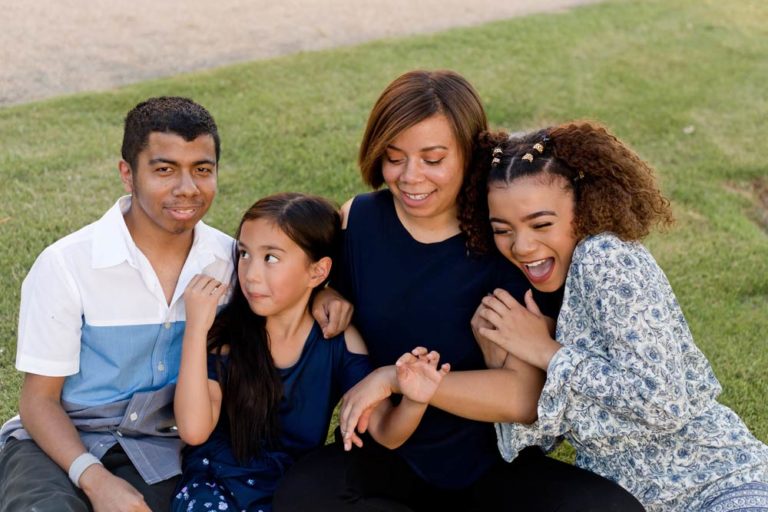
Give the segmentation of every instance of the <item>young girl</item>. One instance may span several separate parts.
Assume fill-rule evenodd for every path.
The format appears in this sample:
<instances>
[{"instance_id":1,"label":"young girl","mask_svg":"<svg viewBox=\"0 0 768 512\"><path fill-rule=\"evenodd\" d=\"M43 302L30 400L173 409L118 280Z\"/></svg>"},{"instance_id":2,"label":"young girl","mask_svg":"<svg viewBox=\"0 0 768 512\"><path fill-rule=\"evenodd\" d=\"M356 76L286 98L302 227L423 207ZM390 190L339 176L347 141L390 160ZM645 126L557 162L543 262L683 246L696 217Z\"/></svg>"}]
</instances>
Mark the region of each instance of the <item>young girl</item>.
<instances>
[{"instance_id":1,"label":"young girl","mask_svg":"<svg viewBox=\"0 0 768 512\"><path fill-rule=\"evenodd\" d=\"M282 475L298 457L324 443L334 407L342 395L370 371L363 341L352 327L327 341L307 310L315 290L327 281L340 231L340 219L334 207L323 199L299 194L280 194L259 200L245 213L237 232L236 269L238 284L229 303L216 318L216 306L228 286L202 274L192 279L184 294L187 317L174 408L180 437L191 446L184 455L184 474L172 510L271 510L272 495ZM447 364L437 369L438 354L418 347L397 362L397 379L405 397L396 408L388 401L372 416L371 433L378 442L393 448L400 445L413 432L440 380L450 370Z\"/></svg>"},{"instance_id":2,"label":"young girl","mask_svg":"<svg viewBox=\"0 0 768 512\"><path fill-rule=\"evenodd\" d=\"M538 421L532 426L510 423L497 424L498 443L503 456L510 461L524 445L551 445L562 435L577 449L576 464L620 483L652 511L768 511L768 447L754 438L735 413L715 400L721 389L705 356L697 348L666 277L647 250L639 242L655 224L667 225L673 222L669 205L658 189L650 166L603 128L586 122L557 126L512 141L504 134L486 134L478 165L486 169L487 181L477 180L477 190L487 191L488 209L477 214L472 244L481 250L490 245L491 234L498 250L524 272L532 286L541 291L565 290L554 340L528 291L525 308L500 289L484 299L475 323L479 334L509 354L547 371L547 379L538 403Z\"/></svg>"}]
</instances>

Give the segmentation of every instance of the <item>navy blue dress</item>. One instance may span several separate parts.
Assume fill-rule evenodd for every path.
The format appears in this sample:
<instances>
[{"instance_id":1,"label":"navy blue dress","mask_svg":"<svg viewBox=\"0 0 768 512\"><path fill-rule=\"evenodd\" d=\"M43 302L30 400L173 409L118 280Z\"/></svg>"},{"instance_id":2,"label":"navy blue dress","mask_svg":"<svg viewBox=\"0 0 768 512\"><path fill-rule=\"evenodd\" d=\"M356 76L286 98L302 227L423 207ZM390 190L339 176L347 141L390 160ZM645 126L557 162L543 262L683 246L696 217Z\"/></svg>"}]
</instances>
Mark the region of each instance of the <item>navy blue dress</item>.
<instances>
[{"instance_id":1,"label":"navy blue dress","mask_svg":"<svg viewBox=\"0 0 768 512\"><path fill-rule=\"evenodd\" d=\"M441 353L441 363L449 362L453 371L485 369L484 360L471 331L470 321L483 296L498 287L507 288L519 301L529 286L523 274L498 253L475 257L468 254L465 235L459 234L441 242L426 244L414 240L398 219L389 189L356 196L347 220L337 288L355 304L354 323L366 342L372 367L393 364L400 355L420 345ZM420 477L438 487L459 489L470 485L500 460L493 424L468 420L429 406L415 434L397 451Z\"/></svg>"},{"instance_id":2,"label":"navy blue dress","mask_svg":"<svg viewBox=\"0 0 768 512\"><path fill-rule=\"evenodd\" d=\"M324 339L320 327L315 323L306 341L300 358L293 366L278 370L282 378L283 396L280 406L280 450L263 449L260 455L251 459L245 466L239 464L231 450L227 418L223 410L218 424L208 440L203 445L187 447L184 452L183 473L178 492L172 503L172 511L270 511L273 494L281 478L294 461L309 451L324 444L334 408L344 393L371 371L368 356L350 353L347 349L343 333L329 340ZM208 358L209 379L217 380L217 356L210 354Z\"/></svg>"}]
</instances>

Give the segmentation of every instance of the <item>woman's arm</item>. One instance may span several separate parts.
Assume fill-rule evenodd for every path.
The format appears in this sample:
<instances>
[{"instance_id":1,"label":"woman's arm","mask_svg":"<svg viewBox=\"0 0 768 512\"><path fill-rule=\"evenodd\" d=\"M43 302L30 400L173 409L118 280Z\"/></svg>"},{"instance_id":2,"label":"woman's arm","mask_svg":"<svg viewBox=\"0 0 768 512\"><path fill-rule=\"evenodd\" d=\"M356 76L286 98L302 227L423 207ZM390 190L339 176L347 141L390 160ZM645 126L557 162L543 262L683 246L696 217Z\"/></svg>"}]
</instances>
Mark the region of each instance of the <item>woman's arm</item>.
<instances>
[{"instance_id":1,"label":"woman's arm","mask_svg":"<svg viewBox=\"0 0 768 512\"><path fill-rule=\"evenodd\" d=\"M317 321L321 328L325 338L330 338L346 330L350 325L354 309L351 303L348 301L339 293L331 287L327 287L319 290L313 300L311 311L313 318ZM349 199L341 208L340 213L342 224L342 229L346 229L348 215L353 199Z\"/></svg>"},{"instance_id":2,"label":"woman's arm","mask_svg":"<svg viewBox=\"0 0 768 512\"><path fill-rule=\"evenodd\" d=\"M215 319L217 304L226 291L226 285L208 276L198 275L192 279L184 293L186 316L186 322L183 340L180 368L174 398L174 412L180 438L190 445L197 445L206 441L218 422L222 398L222 392L219 383L208 378L207 352L207 334Z\"/></svg>"}]
</instances>

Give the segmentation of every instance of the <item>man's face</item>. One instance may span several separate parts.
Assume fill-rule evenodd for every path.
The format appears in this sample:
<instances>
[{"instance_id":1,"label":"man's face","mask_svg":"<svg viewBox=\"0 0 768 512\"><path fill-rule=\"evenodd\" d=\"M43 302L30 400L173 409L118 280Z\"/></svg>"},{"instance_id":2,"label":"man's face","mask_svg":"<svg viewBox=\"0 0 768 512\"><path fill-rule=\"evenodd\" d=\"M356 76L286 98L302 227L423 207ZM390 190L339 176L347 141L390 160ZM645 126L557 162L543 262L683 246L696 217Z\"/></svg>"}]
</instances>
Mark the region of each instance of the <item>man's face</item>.
<instances>
[{"instance_id":1,"label":"man's face","mask_svg":"<svg viewBox=\"0 0 768 512\"><path fill-rule=\"evenodd\" d=\"M137 229L160 236L169 235L178 235L190 232L207 211L216 195L217 187L217 167L214 138L209 135L202 135L189 142L174 133L153 132L149 134L147 147L137 155L135 170L125 161L120 162L120 174L126 191L132 194L131 211L127 214L132 230Z\"/></svg>"}]
</instances>

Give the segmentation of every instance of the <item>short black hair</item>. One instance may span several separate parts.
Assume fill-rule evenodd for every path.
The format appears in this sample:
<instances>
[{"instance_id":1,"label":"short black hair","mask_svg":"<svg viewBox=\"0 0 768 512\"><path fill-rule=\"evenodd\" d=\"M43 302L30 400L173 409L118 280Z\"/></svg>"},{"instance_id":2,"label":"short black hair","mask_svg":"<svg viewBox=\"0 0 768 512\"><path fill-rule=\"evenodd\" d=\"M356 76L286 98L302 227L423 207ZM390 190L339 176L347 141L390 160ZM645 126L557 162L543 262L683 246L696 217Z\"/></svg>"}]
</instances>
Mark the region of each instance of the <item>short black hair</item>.
<instances>
[{"instance_id":1,"label":"short black hair","mask_svg":"<svg viewBox=\"0 0 768 512\"><path fill-rule=\"evenodd\" d=\"M121 151L122 157L135 172L138 154L147 146L150 133L156 132L177 134L189 142L202 135L212 135L215 144L216 162L220 156L220 141L216 124L210 113L202 106L187 98L181 97L154 97L137 104L125 117L123 142Z\"/></svg>"}]
</instances>

